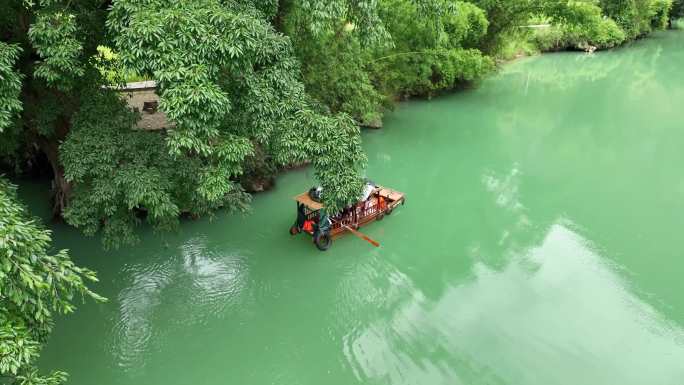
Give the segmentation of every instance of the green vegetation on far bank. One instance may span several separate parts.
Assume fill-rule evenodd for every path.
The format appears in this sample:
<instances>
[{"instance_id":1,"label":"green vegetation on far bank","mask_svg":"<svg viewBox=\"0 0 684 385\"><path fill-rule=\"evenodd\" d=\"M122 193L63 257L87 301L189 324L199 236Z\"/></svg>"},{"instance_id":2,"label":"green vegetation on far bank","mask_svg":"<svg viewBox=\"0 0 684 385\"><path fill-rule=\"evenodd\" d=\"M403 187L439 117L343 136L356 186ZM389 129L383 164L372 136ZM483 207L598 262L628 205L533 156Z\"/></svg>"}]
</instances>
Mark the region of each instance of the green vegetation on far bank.
<instances>
[{"instance_id":1,"label":"green vegetation on far bank","mask_svg":"<svg viewBox=\"0 0 684 385\"><path fill-rule=\"evenodd\" d=\"M286 2L278 17L280 29L292 39L296 54L302 63L304 84L311 95L332 111L347 113L362 125L380 126L383 112L395 101L414 96L427 96L476 83L494 70L496 61L510 59L520 54L564 50L592 51L612 48L673 25L672 20L682 14L682 1L661 0L541 1L520 0L426 1L404 0L381 0L375 7L380 26L387 39L379 42L368 42L346 18L340 18L335 27L324 31L310 28L311 9L295 1Z\"/></svg>"}]
</instances>

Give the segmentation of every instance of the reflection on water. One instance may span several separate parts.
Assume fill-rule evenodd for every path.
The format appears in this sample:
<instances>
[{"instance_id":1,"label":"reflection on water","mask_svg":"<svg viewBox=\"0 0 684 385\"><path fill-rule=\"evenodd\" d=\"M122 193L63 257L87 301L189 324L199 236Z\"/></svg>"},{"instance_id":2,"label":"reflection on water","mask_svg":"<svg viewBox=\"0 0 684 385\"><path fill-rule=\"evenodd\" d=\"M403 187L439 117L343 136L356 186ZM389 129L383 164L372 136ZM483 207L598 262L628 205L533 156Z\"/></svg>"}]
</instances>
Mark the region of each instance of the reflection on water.
<instances>
[{"instance_id":1,"label":"reflection on water","mask_svg":"<svg viewBox=\"0 0 684 385\"><path fill-rule=\"evenodd\" d=\"M186 309L186 318L177 320L179 324L192 325L200 323L223 314L227 308L236 306L240 300L240 295L246 283L247 274L243 256L231 253L227 250L212 250L207 246L208 240L204 237L198 237L186 242L182 247L182 269L179 273L178 281L176 287L179 295L184 301L177 302L179 306Z\"/></svg>"},{"instance_id":2,"label":"reflection on water","mask_svg":"<svg viewBox=\"0 0 684 385\"><path fill-rule=\"evenodd\" d=\"M625 281L568 222L560 220L550 228L541 244L512 259L502 271L496 271L480 263L474 266L472 280L452 286L436 301L428 301L406 275L394 283L412 299L403 305L388 319L379 319L345 338L344 351L359 380L373 379L392 384L498 384L680 384L684 374L684 330L663 317L631 292Z\"/></svg>"},{"instance_id":3,"label":"reflection on water","mask_svg":"<svg viewBox=\"0 0 684 385\"><path fill-rule=\"evenodd\" d=\"M522 203L518 199L520 180L519 175L520 171L517 165L514 166L508 175L504 178L499 178L491 173L484 174L483 181L487 190L496 195L496 204L515 212L523 209Z\"/></svg>"},{"instance_id":4,"label":"reflection on water","mask_svg":"<svg viewBox=\"0 0 684 385\"><path fill-rule=\"evenodd\" d=\"M169 316L170 324L180 328L197 326L216 318L228 308L237 305L248 274L243 259L240 255L227 254L223 251L209 247L207 237L196 237L188 240L179 247L179 252L175 254L168 252L158 258L162 261L156 264L144 260L139 264L128 266L125 270L130 272L130 281L118 295L118 311L114 316L112 332L109 345L116 365L130 375L142 373L146 363L146 356L163 348L164 334L170 332L169 328L155 329L155 319Z\"/></svg>"},{"instance_id":5,"label":"reflection on water","mask_svg":"<svg viewBox=\"0 0 684 385\"><path fill-rule=\"evenodd\" d=\"M133 271L131 284L122 290L118 298L119 305L117 319L113 322L114 328L109 345L112 353L116 358L116 365L125 370L133 367L140 368L144 365L143 356L154 331L152 318L155 308L161 304L161 292L171 280L170 265L167 260L167 264L139 266L130 267Z\"/></svg>"},{"instance_id":6,"label":"reflection on water","mask_svg":"<svg viewBox=\"0 0 684 385\"><path fill-rule=\"evenodd\" d=\"M620 77L620 81L630 85L635 92L640 92L637 86L644 85L657 84L655 77L662 65L661 58L664 49L657 39L653 39L647 44L634 44L628 49L623 49L616 51L607 51L591 54L560 53L566 56L566 60L560 61L552 57L532 62L515 63L504 70L503 76L518 76L525 95L532 84L537 83L544 86L544 92L552 91L556 92L561 91L565 92L574 89L580 84L585 86L589 83L599 82L610 77ZM571 71L567 70L569 62L573 67ZM623 71L627 67L631 71ZM614 78L610 81L619 80Z\"/></svg>"},{"instance_id":7,"label":"reflection on water","mask_svg":"<svg viewBox=\"0 0 684 385\"><path fill-rule=\"evenodd\" d=\"M420 284L391 264L383 263L363 270L383 272L385 281L363 291L384 298L389 313L351 330L344 338L342 350L359 382L378 382L390 384L677 384L684 378L684 329L661 314L637 295L624 278L624 272L583 236L578 227L566 218L557 219L542 232L538 240L525 244L525 234L540 231L530 222L520 189L524 173L520 165L514 163L507 172L485 171L480 181L502 218L508 216L507 225L498 227L502 233L499 243L501 250L483 248L475 239L468 255L473 261L470 277L450 283L438 298L433 299L423 293ZM497 253L505 262L502 267L489 264L494 258L487 253Z\"/></svg>"}]
</instances>

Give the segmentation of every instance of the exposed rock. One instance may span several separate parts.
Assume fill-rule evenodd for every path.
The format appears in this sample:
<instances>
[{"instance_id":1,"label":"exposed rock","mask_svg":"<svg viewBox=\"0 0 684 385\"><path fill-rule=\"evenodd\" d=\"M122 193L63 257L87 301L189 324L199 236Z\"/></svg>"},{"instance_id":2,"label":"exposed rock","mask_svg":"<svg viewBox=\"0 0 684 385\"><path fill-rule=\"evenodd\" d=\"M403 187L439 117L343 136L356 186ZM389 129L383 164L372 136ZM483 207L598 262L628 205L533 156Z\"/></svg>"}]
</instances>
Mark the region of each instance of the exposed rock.
<instances>
[{"instance_id":1,"label":"exposed rock","mask_svg":"<svg viewBox=\"0 0 684 385\"><path fill-rule=\"evenodd\" d=\"M254 193L267 191L273 188L275 184L275 178L268 176L250 176L241 180L241 183L246 192L250 193Z\"/></svg>"},{"instance_id":2,"label":"exposed rock","mask_svg":"<svg viewBox=\"0 0 684 385\"><path fill-rule=\"evenodd\" d=\"M597 49L598 47L591 45L590 44L586 42L583 42L579 44L576 47L588 53L594 53Z\"/></svg>"},{"instance_id":3,"label":"exposed rock","mask_svg":"<svg viewBox=\"0 0 684 385\"><path fill-rule=\"evenodd\" d=\"M383 122L381 117L377 117L370 120L360 122L360 126L373 129L381 129L383 126Z\"/></svg>"}]
</instances>

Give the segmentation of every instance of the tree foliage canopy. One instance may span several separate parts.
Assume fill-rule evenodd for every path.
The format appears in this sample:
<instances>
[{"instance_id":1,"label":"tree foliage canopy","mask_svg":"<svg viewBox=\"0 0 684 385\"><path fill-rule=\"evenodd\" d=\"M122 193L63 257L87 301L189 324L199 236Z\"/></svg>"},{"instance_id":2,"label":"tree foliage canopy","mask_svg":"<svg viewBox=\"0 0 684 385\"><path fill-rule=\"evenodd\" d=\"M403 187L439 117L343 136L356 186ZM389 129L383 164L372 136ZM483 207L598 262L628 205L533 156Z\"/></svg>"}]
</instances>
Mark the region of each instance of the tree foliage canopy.
<instances>
[{"instance_id":1,"label":"tree foliage canopy","mask_svg":"<svg viewBox=\"0 0 684 385\"><path fill-rule=\"evenodd\" d=\"M0 41L0 80L0 118L0 133L9 126L21 110L21 104L19 100L19 96L21 89L21 76L15 71L14 66L20 52L20 48L16 45L10 45L4 42Z\"/></svg>"}]
</instances>

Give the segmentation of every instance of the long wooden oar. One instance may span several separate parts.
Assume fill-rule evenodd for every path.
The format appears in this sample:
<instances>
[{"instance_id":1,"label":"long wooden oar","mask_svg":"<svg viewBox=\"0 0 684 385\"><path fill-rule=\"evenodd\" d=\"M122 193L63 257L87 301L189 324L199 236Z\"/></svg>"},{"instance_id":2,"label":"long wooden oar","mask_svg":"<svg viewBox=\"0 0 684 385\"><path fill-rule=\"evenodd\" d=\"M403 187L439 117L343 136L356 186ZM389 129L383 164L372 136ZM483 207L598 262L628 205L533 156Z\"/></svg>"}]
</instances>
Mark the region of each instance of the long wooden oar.
<instances>
[{"instance_id":1,"label":"long wooden oar","mask_svg":"<svg viewBox=\"0 0 684 385\"><path fill-rule=\"evenodd\" d=\"M346 225L341 225L345 228L358 237L365 240L373 245L374 246L379 248L380 244L364 234Z\"/></svg>"}]
</instances>

